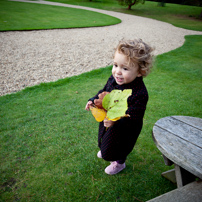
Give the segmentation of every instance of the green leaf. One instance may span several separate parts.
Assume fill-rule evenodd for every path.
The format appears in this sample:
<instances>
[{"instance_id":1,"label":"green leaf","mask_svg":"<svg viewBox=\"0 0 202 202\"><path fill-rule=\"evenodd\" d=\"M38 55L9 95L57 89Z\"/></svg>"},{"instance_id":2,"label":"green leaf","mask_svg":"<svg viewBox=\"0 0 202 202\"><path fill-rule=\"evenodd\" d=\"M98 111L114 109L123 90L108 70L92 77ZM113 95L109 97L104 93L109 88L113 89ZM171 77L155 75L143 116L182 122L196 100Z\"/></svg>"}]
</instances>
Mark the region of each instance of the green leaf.
<instances>
[{"instance_id":1,"label":"green leaf","mask_svg":"<svg viewBox=\"0 0 202 202\"><path fill-rule=\"evenodd\" d=\"M128 108L127 100L130 95L132 94L132 90L131 89L127 89L122 91L120 90L114 90L112 91L103 98L103 100L102 104L104 109L107 110L107 115L108 119L112 120L120 117L125 116L125 113Z\"/></svg>"}]
</instances>

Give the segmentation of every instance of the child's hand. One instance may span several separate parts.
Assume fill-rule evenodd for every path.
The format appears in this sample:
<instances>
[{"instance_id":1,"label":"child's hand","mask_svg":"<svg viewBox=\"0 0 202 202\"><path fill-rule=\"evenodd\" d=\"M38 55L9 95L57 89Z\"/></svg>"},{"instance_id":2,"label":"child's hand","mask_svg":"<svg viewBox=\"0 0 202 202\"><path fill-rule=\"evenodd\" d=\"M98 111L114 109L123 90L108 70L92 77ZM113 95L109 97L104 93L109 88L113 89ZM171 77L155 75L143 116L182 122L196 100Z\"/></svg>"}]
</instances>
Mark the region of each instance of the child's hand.
<instances>
[{"instance_id":1,"label":"child's hand","mask_svg":"<svg viewBox=\"0 0 202 202\"><path fill-rule=\"evenodd\" d=\"M108 128L109 127L113 126L115 122L107 119L105 118L103 122L104 122L104 126Z\"/></svg>"},{"instance_id":2,"label":"child's hand","mask_svg":"<svg viewBox=\"0 0 202 202\"><path fill-rule=\"evenodd\" d=\"M88 101L88 103L86 105L85 110L88 110L89 111L91 105L92 107L93 103L92 101Z\"/></svg>"}]
</instances>

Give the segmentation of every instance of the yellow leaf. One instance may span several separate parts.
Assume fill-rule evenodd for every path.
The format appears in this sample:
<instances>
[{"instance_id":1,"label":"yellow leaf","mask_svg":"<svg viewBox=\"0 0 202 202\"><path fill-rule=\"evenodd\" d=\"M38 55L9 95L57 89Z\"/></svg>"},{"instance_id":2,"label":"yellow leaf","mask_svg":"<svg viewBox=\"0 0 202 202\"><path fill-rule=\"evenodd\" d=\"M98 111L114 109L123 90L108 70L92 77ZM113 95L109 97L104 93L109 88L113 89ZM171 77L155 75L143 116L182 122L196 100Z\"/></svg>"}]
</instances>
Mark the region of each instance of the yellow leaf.
<instances>
[{"instance_id":1,"label":"yellow leaf","mask_svg":"<svg viewBox=\"0 0 202 202\"><path fill-rule=\"evenodd\" d=\"M107 119L112 121L116 121L124 117L131 117L129 116L131 115L127 114L126 115L112 119L111 119L108 117L106 117Z\"/></svg>"},{"instance_id":2,"label":"yellow leaf","mask_svg":"<svg viewBox=\"0 0 202 202\"><path fill-rule=\"evenodd\" d=\"M120 119L122 118L120 117L115 118L113 119L109 119L107 116L107 119L115 122L116 121Z\"/></svg>"},{"instance_id":3,"label":"yellow leaf","mask_svg":"<svg viewBox=\"0 0 202 202\"><path fill-rule=\"evenodd\" d=\"M103 109L101 109L95 106L96 107L90 107L91 112L94 117L96 120L96 121L101 122L105 119L107 112Z\"/></svg>"}]
</instances>

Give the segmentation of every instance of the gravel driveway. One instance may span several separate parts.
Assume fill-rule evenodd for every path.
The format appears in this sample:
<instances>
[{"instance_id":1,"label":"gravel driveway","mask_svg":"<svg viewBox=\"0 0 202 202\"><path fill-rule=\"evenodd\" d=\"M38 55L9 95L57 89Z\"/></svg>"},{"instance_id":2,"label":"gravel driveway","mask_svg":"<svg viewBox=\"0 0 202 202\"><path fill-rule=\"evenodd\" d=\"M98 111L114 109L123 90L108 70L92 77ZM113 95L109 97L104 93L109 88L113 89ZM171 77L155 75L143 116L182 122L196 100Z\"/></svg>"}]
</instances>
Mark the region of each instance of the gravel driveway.
<instances>
[{"instance_id":1,"label":"gravel driveway","mask_svg":"<svg viewBox=\"0 0 202 202\"><path fill-rule=\"evenodd\" d=\"M147 18L124 14L115 12L89 8L84 9L95 11L113 16L122 20L122 23L113 26L90 28L68 29L43 30L37 31L22 31L0 32L0 95L16 92L28 86L31 86L45 82L55 81L59 79L79 74L112 64L112 58L114 50L119 40L123 39L128 39L141 38L155 48L155 55L164 53L177 48L183 45L185 35L202 35L202 32L192 31L175 27L170 24ZM53 2L41 1L35 1L31 3L53 4ZM74 7L78 8L85 8L79 6L73 6L57 3L57 5Z\"/></svg>"}]
</instances>

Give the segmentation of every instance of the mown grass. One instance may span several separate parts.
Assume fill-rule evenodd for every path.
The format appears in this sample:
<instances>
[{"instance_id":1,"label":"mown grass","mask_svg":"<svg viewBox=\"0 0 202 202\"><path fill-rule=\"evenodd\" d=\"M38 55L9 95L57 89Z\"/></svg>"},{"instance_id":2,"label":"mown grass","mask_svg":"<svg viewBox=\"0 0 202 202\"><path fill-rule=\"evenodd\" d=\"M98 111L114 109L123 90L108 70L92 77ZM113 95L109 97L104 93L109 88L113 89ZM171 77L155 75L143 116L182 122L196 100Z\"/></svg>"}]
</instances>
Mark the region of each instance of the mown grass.
<instances>
[{"instance_id":1,"label":"mown grass","mask_svg":"<svg viewBox=\"0 0 202 202\"><path fill-rule=\"evenodd\" d=\"M164 165L162 156L152 140L151 134L154 123L159 119L166 116L175 115L202 117L202 105L201 100L202 84L202 55L202 36L186 36L185 44L181 47L168 53L157 56L155 65L152 73L144 79L148 89L150 97L144 120L144 126L134 150L128 157L126 169L118 175L108 176L103 172L108 163L96 157L98 149L97 144L97 136L98 124L89 112L84 110L87 100L102 88L111 73L111 67L103 68L65 79L28 88L17 93L0 97L0 141L1 145L0 158L1 169L0 196L0 201L125 201L145 201L176 188L172 183L160 176L162 172L171 169Z\"/></svg>"},{"instance_id":2,"label":"mown grass","mask_svg":"<svg viewBox=\"0 0 202 202\"><path fill-rule=\"evenodd\" d=\"M48 29L65 28L74 28L89 27L104 26L116 24L121 22L121 20L114 17L99 13L80 9L69 8L56 6L37 4L29 3L15 2L4 0L0 0L0 31L28 30Z\"/></svg>"},{"instance_id":3,"label":"mown grass","mask_svg":"<svg viewBox=\"0 0 202 202\"><path fill-rule=\"evenodd\" d=\"M49 1L60 2L70 4L80 5L84 6L97 8L106 10L110 10L139 16L146 17L166 22L174 25L175 26L187 29L199 31L202 31L202 19L198 18L201 12L201 7L183 5L166 3L166 7L159 7L157 2L154 2L146 1L145 4L138 4L132 7L132 10L127 10L127 6L122 6L118 4L117 0L95 0L91 2L88 1L90 0L47 0Z\"/></svg>"}]
</instances>

